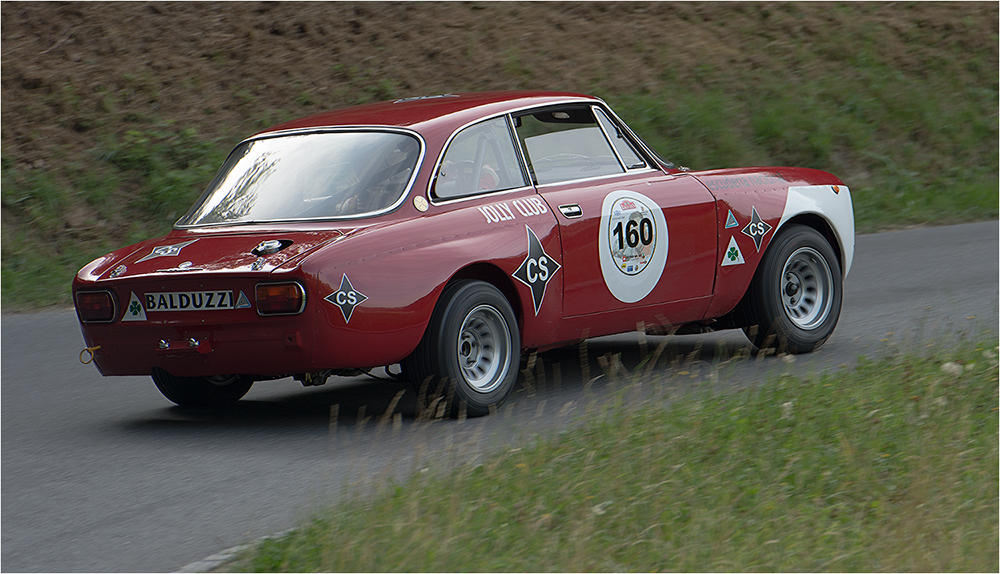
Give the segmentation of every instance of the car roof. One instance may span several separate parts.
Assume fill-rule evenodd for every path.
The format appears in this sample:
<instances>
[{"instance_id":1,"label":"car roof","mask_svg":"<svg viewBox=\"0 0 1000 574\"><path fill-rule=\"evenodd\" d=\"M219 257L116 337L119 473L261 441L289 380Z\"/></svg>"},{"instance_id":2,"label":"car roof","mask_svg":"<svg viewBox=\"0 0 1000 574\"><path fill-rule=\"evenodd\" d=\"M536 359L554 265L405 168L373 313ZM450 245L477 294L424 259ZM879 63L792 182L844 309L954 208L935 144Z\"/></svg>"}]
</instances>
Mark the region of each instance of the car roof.
<instances>
[{"instance_id":1,"label":"car roof","mask_svg":"<svg viewBox=\"0 0 1000 574\"><path fill-rule=\"evenodd\" d=\"M579 93L550 91L499 91L450 94L415 98L409 98L350 107L324 112L283 123L264 130L257 135L279 131L349 126L377 126L410 128L427 136L436 133L450 133L462 126L478 119L536 106L576 101L599 102L597 98Z\"/></svg>"}]
</instances>

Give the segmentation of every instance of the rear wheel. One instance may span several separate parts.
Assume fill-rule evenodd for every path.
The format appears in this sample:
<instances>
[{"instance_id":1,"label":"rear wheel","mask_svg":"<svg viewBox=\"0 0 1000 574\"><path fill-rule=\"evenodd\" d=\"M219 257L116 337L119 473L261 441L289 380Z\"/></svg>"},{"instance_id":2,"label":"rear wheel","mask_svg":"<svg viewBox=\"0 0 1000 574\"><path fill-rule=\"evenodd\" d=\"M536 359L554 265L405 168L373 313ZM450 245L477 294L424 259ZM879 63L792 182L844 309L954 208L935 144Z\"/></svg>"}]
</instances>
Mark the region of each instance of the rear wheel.
<instances>
[{"instance_id":1,"label":"rear wheel","mask_svg":"<svg viewBox=\"0 0 1000 574\"><path fill-rule=\"evenodd\" d=\"M431 393L440 388L445 393L450 415L456 416L464 402L467 416L481 416L489 413L491 407L499 407L511 392L517 379L520 356L520 340L517 322L509 302L497 288L483 281L463 280L449 285L442 294L423 339L414 352L404 363L404 370L413 386L419 389L426 385Z\"/></svg>"},{"instance_id":2,"label":"rear wheel","mask_svg":"<svg viewBox=\"0 0 1000 574\"><path fill-rule=\"evenodd\" d=\"M209 377L183 377L175 376L160 368L154 366L151 376L158 389L168 399L178 405L190 407L220 407L235 403L249 391L253 383L250 379L236 375L225 375Z\"/></svg>"},{"instance_id":3,"label":"rear wheel","mask_svg":"<svg viewBox=\"0 0 1000 574\"><path fill-rule=\"evenodd\" d=\"M799 224L787 228L772 241L741 305L743 314L744 331L757 349L772 347L779 351L796 354L810 352L819 348L832 333L839 319L842 301L842 281L840 267L833 249L824 237L814 229Z\"/></svg>"}]
</instances>

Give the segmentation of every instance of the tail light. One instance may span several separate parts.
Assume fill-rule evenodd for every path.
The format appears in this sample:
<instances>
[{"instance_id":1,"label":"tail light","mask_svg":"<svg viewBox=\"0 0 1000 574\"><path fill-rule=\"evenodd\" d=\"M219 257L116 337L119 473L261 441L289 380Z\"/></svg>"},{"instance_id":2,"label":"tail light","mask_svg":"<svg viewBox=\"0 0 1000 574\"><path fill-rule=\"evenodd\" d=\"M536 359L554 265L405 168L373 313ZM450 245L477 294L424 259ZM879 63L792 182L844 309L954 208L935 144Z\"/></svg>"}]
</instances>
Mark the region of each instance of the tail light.
<instances>
[{"instance_id":1,"label":"tail light","mask_svg":"<svg viewBox=\"0 0 1000 574\"><path fill-rule=\"evenodd\" d=\"M84 323L109 323L114 321L116 317L117 306L115 298L111 292L107 291L81 291L76 294L76 307L80 320Z\"/></svg>"},{"instance_id":2,"label":"tail light","mask_svg":"<svg viewBox=\"0 0 1000 574\"><path fill-rule=\"evenodd\" d=\"M257 310L260 315L288 315L301 313L305 306L305 292L301 285L295 282L277 283L257 284L256 289L256 302Z\"/></svg>"}]
</instances>

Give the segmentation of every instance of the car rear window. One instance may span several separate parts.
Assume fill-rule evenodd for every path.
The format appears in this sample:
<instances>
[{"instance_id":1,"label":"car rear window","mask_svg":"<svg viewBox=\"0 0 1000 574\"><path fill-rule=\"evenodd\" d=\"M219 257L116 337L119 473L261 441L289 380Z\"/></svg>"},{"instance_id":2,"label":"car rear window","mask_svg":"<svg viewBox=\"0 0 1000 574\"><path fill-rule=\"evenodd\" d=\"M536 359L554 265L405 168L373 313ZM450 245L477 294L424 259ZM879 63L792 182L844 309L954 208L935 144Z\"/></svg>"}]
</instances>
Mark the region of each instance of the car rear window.
<instances>
[{"instance_id":1,"label":"car rear window","mask_svg":"<svg viewBox=\"0 0 1000 574\"><path fill-rule=\"evenodd\" d=\"M399 203L414 177L422 146L416 137L405 133L377 131L340 131L266 137L242 142L231 154L200 198L177 224L182 226L310 219L363 217L385 212Z\"/></svg>"}]
</instances>

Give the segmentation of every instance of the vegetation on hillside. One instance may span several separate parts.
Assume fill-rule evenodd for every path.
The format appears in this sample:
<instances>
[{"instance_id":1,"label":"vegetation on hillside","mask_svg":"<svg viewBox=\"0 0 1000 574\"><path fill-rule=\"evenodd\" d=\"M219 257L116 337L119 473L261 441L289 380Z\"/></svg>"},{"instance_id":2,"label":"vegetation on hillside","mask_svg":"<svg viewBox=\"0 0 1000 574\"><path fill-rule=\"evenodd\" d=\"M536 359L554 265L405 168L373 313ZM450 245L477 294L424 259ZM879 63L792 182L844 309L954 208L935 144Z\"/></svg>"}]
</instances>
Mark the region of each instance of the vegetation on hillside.
<instances>
[{"instance_id":1,"label":"vegetation on hillside","mask_svg":"<svg viewBox=\"0 0 1000 574\"><path fill-rule=\"evenodd\" d=\"M839 175L852 188L860 231L998 217L998 7L988 3L537 3L277 3L273 4L135 3L2 3L2 16L2 295L4 311L68 303L70 279L81 265L109 250L166 232L201 190L234 143L267 125L324 109L377 100L458 91L529 88L574 90L599 95L666 157L695 169L747 165L794 165L821 168Z\"/></svg>"}]
</instances>

